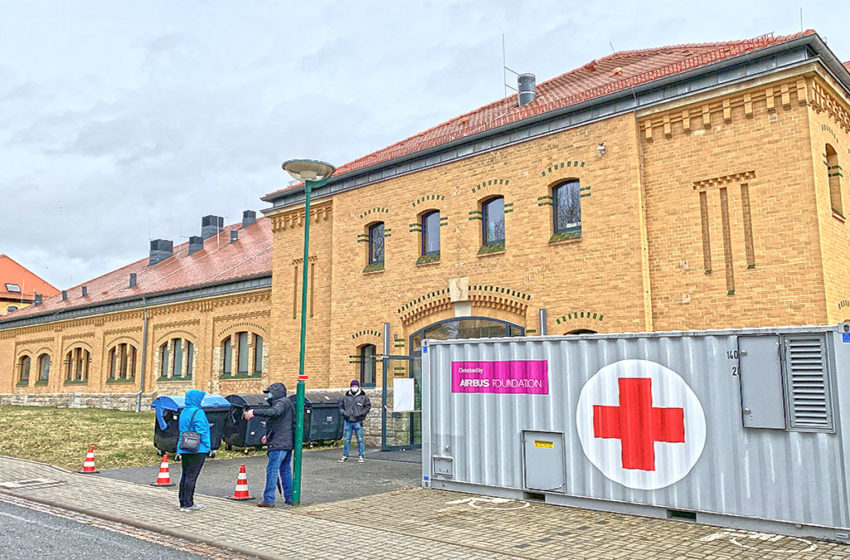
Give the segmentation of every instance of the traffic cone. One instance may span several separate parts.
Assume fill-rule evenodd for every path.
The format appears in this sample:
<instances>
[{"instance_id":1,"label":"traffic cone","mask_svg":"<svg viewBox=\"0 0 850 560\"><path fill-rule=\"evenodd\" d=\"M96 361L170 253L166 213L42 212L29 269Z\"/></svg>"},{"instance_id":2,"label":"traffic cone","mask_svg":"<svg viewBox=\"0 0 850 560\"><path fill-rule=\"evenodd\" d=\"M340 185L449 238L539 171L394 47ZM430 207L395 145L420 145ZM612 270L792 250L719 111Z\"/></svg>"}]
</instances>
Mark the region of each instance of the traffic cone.
<instances>
[{"instance_id":1,"label":"traffic cone","mask_svg":"<svg viewBox=\"0 0 850 560\"><path fill-rule=\"evenodd\" d=\"M82 469L78 472L83 473L99 473L95 466L93 446L89 447Z\"/></svg>"},{"instance_id":2,"label":"traffic cone","mask_svg":"<svg viewBox=\"0 0 850 560\"><path fill-rule=\"evenodd\" d=\"M249 493L247 482L247 477L245 465L241 464L237 480L235 491L233 496L229 497L229 499L240 501L252 500L254 498Z\"/></svg>"},{"instance_id":3,"label":"traffic cone","mask_svg":"<svg viewBox=\"0 0 850 560\"><path fill-rule=\"evenodd\" d=\"M168 458L167 454L168 453L164 454L162 459L159 473L156 482L151 484L153 486L174 486L170 478Z\"/></svg>"}]
</instances>

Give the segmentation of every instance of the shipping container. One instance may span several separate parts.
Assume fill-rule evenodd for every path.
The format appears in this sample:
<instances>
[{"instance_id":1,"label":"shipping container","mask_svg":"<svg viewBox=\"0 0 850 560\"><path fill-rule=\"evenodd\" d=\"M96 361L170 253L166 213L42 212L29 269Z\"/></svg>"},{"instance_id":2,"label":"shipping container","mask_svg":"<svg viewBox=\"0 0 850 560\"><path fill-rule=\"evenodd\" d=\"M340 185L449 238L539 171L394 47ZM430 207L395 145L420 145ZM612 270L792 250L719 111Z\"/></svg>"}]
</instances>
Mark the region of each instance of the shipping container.
<instances>
[{"instance_id":1,"label":"shipping container","mask_svg":"<svg viewBox=\"0 0 850 560\"><path fill-rule=\"evenodd\" d=\"M423 486L617 512L691 520L712 525L850 541L850 483L848 442L843 438L850 433L850 397L850 322L833 327L778 328L434 341L423 342L422 409Z\"/></svg>"}]
</instances>

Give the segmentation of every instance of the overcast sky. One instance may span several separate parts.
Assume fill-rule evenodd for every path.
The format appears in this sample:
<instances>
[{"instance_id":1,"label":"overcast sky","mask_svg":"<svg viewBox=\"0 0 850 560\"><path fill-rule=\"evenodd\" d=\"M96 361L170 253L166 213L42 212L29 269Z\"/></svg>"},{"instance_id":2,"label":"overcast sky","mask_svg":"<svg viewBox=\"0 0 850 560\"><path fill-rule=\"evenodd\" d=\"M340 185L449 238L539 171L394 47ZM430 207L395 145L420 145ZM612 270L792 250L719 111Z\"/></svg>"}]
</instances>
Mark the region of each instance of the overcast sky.
<instances>
[{"instance_id":1,"label":"overcast sky","mask_svg":"<svg viewBox=\"0 0 850 560\"><path fill-rule=\"evenodd\" d=\"M610 41L617 50L747 38L767 33L785 34L800 31L799 1L700 2L689 9L686 2L578 2L490 1L305 2L41 1L0 0L0 250L62 290L148 255L148 238L174 239L175 245L200 232L201 215L226 215L226 224L239 221L243 209L263 209L259 197L289 183L279 164L293 157L313 157L339 165L503 96L501 36L506 35L508 67L536 74L539 82L611 53ZM850 60L850 1L805 3L803 26L818 30L841 60Z\"/></svg>"}]
</instances>

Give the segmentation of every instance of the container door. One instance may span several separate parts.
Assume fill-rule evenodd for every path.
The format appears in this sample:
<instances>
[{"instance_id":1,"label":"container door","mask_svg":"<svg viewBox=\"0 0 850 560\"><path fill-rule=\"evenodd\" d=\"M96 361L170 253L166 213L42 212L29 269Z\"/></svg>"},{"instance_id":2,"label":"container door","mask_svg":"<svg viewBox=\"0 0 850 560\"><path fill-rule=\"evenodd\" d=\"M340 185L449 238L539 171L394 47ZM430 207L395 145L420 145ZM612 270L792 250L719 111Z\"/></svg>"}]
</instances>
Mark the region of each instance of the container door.
<instances>
[{"instance_id":1,"label":"container door","mask_svg":"<svg viewBox=\"0 0 850 560\"><path fill-rule=\"evenodd\" d=\"M523 431L524 459L524 485L527 490L546 492L565 492L565 463L564 442L563 433L549 432Z\"/></svg>"},{"instance_id":2,"label":"container door","mask_svg":"<svg viewBox=\"0 0 850 560\"><path fill-rule=\"evenodd\" d=\"M738 338L738 358L741 387L743 425L747 428L786 429L784 398L780 354L780 342L778 336L743 336Z\"/></svg>"}]
</instances>

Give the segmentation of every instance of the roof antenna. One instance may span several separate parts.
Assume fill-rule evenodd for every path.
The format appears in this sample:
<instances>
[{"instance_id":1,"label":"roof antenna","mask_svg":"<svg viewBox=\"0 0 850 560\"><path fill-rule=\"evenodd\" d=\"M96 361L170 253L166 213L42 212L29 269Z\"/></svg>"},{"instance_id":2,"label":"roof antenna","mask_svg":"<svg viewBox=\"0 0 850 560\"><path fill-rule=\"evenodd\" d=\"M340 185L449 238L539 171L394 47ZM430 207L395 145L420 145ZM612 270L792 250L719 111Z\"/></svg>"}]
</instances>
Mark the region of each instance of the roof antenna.
<instances>
[{"instance_id":1,"label":"roof antenna","mask_svg":"<svg viewBox=\"0 0 850 560\"><path fill-rule=\"evenodd\" d=\"M800 30L801 32L804 30L803 27L803 9L804 8L800 7Z\"/></svg>"},{"instance_id":2,"label":"roof antenna","mask_svg":"<svg viewBox=\"0 0 850 560\"><path fill-rule=\"evenodd\" d=\"M507 98L508 94L507 90L510 89L518 93L518 89L508 84L507 79L507 72L510 72L519 77L519 73L507 67L506 62L505 37L504 33L502 36L503 63L503 75L504 93L504 97Z\"/></svg>"},{"instance_id":3,"label":"roof antenna","mask_svg":"<svg viewBox=\"0 0 850 560\"><path fill-rule=\"evenodd\" d=\"M609 41L609 44L612 50L612 54L616 54L616 51L613 45L612 41Z\"/></svg>"}]
</instances>

